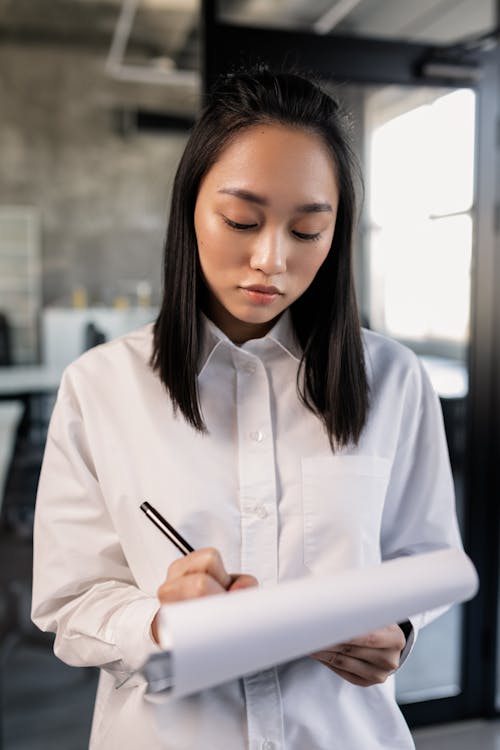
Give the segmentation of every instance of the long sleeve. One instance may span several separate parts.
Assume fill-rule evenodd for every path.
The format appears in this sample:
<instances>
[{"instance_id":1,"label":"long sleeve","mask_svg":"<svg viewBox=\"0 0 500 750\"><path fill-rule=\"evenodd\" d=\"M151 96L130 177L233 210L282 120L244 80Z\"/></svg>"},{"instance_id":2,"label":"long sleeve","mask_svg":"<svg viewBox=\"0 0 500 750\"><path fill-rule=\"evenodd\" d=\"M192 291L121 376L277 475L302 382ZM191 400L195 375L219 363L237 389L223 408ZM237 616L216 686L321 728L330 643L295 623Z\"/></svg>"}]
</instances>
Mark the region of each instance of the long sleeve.
<instances>
[{"instance_id":1,"label":"long sleeve","mask_svg":"<svg viewBox=\"0 0 500 750\"><path fill-rule=\"evenodd\" d=\"M98 666L113 674L118 686L123 683L131 687L142 682L142 676L133 674L151 652L159 650L150 635L150 624L159 607L158 600L139 589L129 568L102 493L79 404L69 378L64 377L50 425L37 496L34 535L34 565L32 619L41 629L56 632L54 651L60 659L73 666Z\"/></svg>"},{"instance_id":2,"label":"long sleeve","mask_svg":"<svg viewBox=\"0 0 500 750\"><path fill-rule=\"evenodd\" d=\"M381 542L383 558L387 559L449 547L462 547L456 516L454 489L440 404L423 366L418 361L408 373L397 447L389 484L382 523ZM411 618L414 631L410 646L419 629L440 615L445 610L427 612Z\"/></svg>"}]
</instances>

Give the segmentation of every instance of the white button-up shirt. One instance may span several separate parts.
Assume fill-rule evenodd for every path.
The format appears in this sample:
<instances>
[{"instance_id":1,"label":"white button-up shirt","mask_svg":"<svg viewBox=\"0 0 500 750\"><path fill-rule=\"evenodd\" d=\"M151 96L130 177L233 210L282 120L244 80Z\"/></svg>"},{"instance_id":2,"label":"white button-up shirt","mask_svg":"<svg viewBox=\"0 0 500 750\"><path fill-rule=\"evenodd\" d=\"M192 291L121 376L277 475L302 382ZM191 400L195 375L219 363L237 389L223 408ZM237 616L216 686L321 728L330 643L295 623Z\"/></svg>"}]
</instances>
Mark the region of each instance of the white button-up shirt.
<instances>
[{"instance_id":1,"label":"white button-up shirt","mask_svg":"<svg viewBox=\"0 0 500 750\"><path fill-rule=\"evenodd\" d=\"M152 346L151 325L87 352L66 369L51 422L38 493L35 525L33 619L42 629L56 631L55 654L71 665L98 665L101 669L90 747L105 750L182 750L408 750L414 743L395 701L393 680L367 688L352 685L309 656L162 706L162 724L171 726L167 745L157 735L152 704L144 696L146 683L138 670L148 655L158 649L150 636L150 623L159 606L155 594L178 550L144 517L139 505L147 499L196 548L214 546L220 550L227 571L252 573L263 587L290 579L375 563L381 560L460 544L454 509L454 495L439 402L415 354L394 342L367 330L363 332L371 396L370 415L357 446L332 454L322 422L299 401L295 384L300 353L286 312L266 336L237 347L206 318L198 378L201 407L209 434L199 434L174 410L163 386L148 364ZM436 613L411 618L415 631Z\"/></svg>"}]
</instances>

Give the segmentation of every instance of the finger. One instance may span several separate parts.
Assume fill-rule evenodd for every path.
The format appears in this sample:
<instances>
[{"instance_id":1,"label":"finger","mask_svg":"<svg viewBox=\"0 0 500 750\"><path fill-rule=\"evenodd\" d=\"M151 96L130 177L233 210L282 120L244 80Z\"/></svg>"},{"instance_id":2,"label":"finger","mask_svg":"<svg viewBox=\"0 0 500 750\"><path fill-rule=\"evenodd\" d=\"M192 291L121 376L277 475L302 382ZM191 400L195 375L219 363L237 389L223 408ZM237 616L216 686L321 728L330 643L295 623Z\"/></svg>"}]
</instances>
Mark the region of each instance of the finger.
<instances>
[{"instance_id":1,"label":"finger","mask_svg":"<svg viewBox=\"0 0 500 750\"><path fill-rule=\"evenodd\" d=\"M396 623L376 630L366 635L351 640L346 643L349 644L363 647L378 648L398 648L403 649L406 643L403 631Z\"/></svg>"},{"instance_id":2,"label":"finger","mask_svg":"<svg viewBox=\"0 0 500 750\"><path fill-rule=\"evenodd\" d=\"M157 597L162 604L169 603L224 593L225 589L213 578L208 573L193 573L182 576L171 581L167 580L160 586L157 592Z\"/></svg>"},{"instance_id":3,"label":"finger","mask_svg":"<svg viewBox=\"0 0 500 750\"><path fill-rule=\"evenodd\" d=\"M258 586L258 582L255 577L247 574L240 574L238 575L231 575L232 582L229 586L228 591L233 592L235 591Z\"/></svg>"},{"instance_id":4,"label":"finger","mask_svg":"<svg viewBox=\"0 0 500 750\"><path fill-rule=\"evenodd\" d=\"M324 663L324 664L337 670L341 670L365 681L370 684L379 684L384 682L393 670L379 668L375 665L338 653L331 653L323 652L322 656L318 659Z\"/></svg>"},{"instance_id":5,"label":"finger","mask_svg":"<svg viewBox=\"0 0 500 750\"><path fill-rule=\"evenodd\" d=\"M310 655L315 659L347 681L359 686L366 687L372 684L371 682L342 668L336 666L331 663L326 656L326 652L319 652Z\"/></svg>"},{"instance_id":6,"label":"finger","mask_svg":"<svg viewBox=\"0 0 500 750\"><path fill-rule=\"evenodd\" d=\"M195 551L185 556L174 561L169 567L167 573L167 581L172 581L183 576L198 573L206 573L221 585L225 590L231 583L231 577L225 569L219 552L214 548L204 548Z\"/></svg>"},{"instance_id":7,"label":"finger","mask_svg":"<svg viewBox=\"0 0 500 750\"><path fill-rule=\"evenodd\" d=\"M360 647L349 644L334 647L325 651L327 653L336 653L340 655L346 655L372 665L379 669L390 671L394 671L399 667L401 654L399 648L383 649L375 649Z\"/></svg>"}]
</instances>

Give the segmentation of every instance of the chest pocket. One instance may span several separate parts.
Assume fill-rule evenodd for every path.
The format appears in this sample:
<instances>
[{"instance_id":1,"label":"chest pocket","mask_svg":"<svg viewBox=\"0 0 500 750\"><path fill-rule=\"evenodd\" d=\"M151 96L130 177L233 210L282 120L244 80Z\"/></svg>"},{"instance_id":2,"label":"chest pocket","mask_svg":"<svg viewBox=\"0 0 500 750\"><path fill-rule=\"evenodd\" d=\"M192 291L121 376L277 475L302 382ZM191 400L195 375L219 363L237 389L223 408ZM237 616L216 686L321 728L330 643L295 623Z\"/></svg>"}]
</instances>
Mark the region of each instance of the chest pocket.
<instances>
[{"instance_id":1,"label":"chest pocket","mask_svg":"<svg viewBox=\"0 0 500 750\"><path fill-rule=\"evenodd\" d=\"M343 455L322 457L303 457L302 462L303 533L304 565L314 573L324 573L380 562L380 547L379 542L382 513L390 471L390 460L380 457Z\"/></svg>"}]
</instances>

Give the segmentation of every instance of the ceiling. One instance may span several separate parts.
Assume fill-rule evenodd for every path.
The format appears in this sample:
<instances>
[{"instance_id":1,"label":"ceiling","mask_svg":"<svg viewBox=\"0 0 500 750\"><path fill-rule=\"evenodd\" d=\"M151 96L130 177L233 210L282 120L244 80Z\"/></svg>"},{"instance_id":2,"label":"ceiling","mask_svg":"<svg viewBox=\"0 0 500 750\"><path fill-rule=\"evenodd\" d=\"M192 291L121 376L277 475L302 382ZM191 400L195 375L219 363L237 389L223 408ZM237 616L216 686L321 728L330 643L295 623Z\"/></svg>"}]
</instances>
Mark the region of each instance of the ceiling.
<instances>
[{"instance_id":1,"label":"ceiling","mask_svg":"<svg viewBox=\"0 0 500 750\"><path fill-rule=\"evenodd\" d=\"M122 6L122 0L0 0L0 43L8 41L31 43L42 43L86 46L100 50L109 48ZM181 55L192 34L198 27L199 0L137 0L137 10L127 47L127 55L136 56L157 57L165 55L174 59ZM195 67L196 61L187 60L185 63Z\"/></svg>"},{"instance_id":2,"label":"ceiling","mask_svg":"<svg viewBox=\"0 0 500 750\"><path fill-rule=\"evenodd\" d=\"M441 42L449 42L467 36L491 30L495 23L495 0L367 0L219 0L218 6L221 17L236 23L312 30L382 37ZM0 0L0 41L46 42L108 47L116 25L123 0ZM170 57L190 70L198 67L197 43L200 0L136 0L137 10L127 49L129 54ZM327 26L320 29L323 20Z\"/></svg>"},{"instance_id":3,"label":"ceiling","mask_svg":"<svg viewBox=\"0 0 500 750\"><path fill-rule=\"evenodd\" d=\"M236 4L228 0L220 0L219 7L226 18L252 24L311 29L324 33L336 33L437 42L449 42L467 36L489 31L495 24L495 0L275 0L271 2L264 0L250 0Z\"/></svg>"},{"instance_id":4,"label":"ceiling","mask_svg":"<svg viewBox=\"0 0 500 750\"><path fill-rule=\"evenodd\" d=\"M122 29L123 50L114 52L114 61L108 60L108 73L133 85L159 83L193 93L199 91L200 46L199 19L200 0L0 0L0 43L43 44L84 47L104 56L108 55L124 3L130 10L130 30ZM363 0L218 0L220 17L233 23L309 30L318 33L337 33L446 43L489 31L495 26L495 0Z\"/></svg>"}]
</instances>

